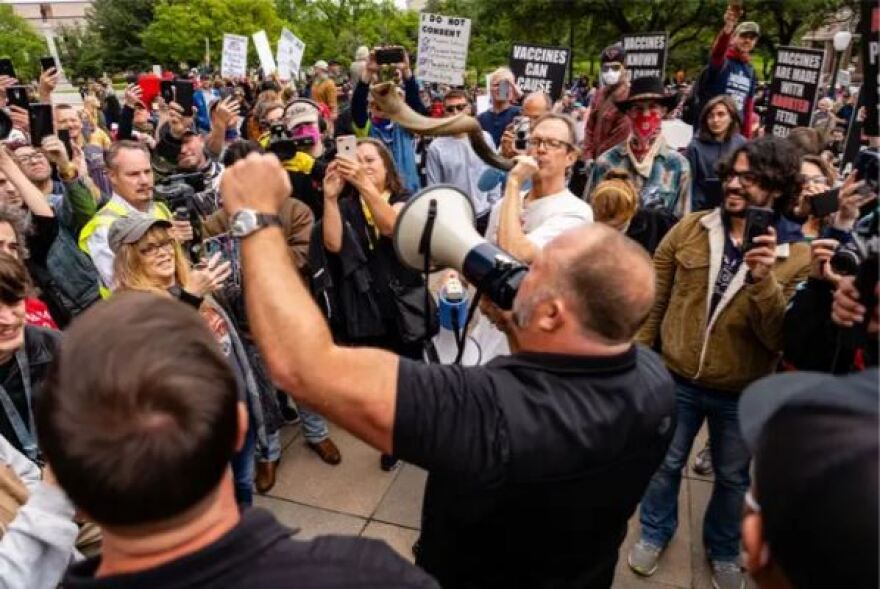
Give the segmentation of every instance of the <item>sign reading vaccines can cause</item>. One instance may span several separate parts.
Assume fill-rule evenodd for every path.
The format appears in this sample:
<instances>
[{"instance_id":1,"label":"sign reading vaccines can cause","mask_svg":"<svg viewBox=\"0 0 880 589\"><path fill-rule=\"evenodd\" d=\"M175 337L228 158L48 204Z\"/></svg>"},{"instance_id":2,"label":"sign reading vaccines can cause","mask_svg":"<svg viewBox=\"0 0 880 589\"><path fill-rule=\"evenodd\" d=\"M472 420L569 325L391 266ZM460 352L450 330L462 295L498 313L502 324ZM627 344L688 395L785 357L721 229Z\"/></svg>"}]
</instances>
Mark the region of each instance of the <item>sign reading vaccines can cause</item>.
<instances>
[{"instance_id":1,"label":"sign reading vaccines can cause","mask_svg":"<svg viewBox=\"0 0 880 589\"><path fill-rule=\"evenodd\" d=\"M823 63L824 51L797 47L779 47L777 51L770 90L770 97L766 119L766 133L779 137L787 137L792 128L809 126L817 98Z\"/></svg>"},{"instance_id":2,"label":"sign reading vaccines can cause","mask_svg":"<svg viewBox=\"0 0 880 589\"><path fill-rule=\"evenodd\" d=\"M285 80L289 80L293 77L298 76L304 51L305 43L286 28L283 28L277 46L277 65L280 79Z\"/></svg>"},{"instance_id":3,"label":"sign reading vaccines can cause","mask_svg":"<svg viewBox=\"0 0 880 589\"><path fill-rule=\"evenodd\" d=\"M653 33L642 33L630 35L623 35L622 44L626 54L625 65L629 73L630 80L646 77L657 77L664 80L668 46L668 37L666 32L655 32Z\"/></svg>"},{"instance_id":4,"label":"sign reading vaccines can cause","mask_svg":"<svg viewBox=\"0 0 880 589\"><path fill-rule=\"evenodd\" d=\"M224 34L222 55L221 62L221 76L226 77L241 77L246 75L247 57L248 37L239 35L229 34Z\"/></svg>"},{"instance_id":5,"label":"sign reading vaccines can cause","mask_svg":"<svg viewBox=\"0 0 880 589\"><path fill-rule=\"evenodd\" d=\"M419 39L416 69L418 78L425 81L453 85L463 85L467 58L471 23L469 19L445 16L421 12L420 17Z\"/></svg>"},{"instance_id":6,"label":"sign reading vaccines can cause","mask_svg":"<svg viewBox=\"0 0 880 589\"><path fill-rule=\"evenodd\" d=\"M531 45L517 43L513 45L509 62L509 66L515 77L516 82L520 89L525 93L540 91L548 93L554 101L559 99L562 93L570 55L569 48Z\"/></svg>"}]
</instances>

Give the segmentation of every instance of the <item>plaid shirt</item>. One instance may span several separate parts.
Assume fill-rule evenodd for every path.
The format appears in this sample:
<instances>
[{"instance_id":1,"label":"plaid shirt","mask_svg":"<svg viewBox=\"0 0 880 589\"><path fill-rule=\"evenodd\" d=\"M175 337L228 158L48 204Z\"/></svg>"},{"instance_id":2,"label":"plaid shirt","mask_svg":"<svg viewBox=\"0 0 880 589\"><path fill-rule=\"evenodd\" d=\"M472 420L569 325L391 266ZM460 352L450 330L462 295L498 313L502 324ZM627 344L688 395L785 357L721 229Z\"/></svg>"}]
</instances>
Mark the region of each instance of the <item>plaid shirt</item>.
<instances>
[{"instance_id":1,"label":"plaid shirt","mask_svg":"<svg viewBox=\"0 0 880 589\"><path fill-rule=\"evenodd\" d=\"M589 197L608 171L614 168L621 168L627 171L640 195L640 205L645 208L654 208L662 206L679 217L690 212L691 176L690 167L686 158L666 145L662 145L655 156L650 174L646 179L636 171L627 153L625 141L605 152L595 161L585 193Z\"/></svg>"}]
</instances>

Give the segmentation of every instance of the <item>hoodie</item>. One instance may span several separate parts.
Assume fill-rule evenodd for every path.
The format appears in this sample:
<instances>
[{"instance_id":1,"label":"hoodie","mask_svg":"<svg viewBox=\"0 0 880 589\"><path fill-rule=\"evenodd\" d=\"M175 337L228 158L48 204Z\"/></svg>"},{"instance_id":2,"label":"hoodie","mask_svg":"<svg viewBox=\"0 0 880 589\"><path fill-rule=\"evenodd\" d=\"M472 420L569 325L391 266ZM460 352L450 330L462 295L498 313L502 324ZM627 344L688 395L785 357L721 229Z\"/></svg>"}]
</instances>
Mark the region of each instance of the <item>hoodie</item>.
<instances>
[{"instance_id":1,"label":"hoodie","mask_svg":"<svg viewBox=\"0 0 880 589\"><path fill-rule=\"evenodd\" d=\"M708 80L709 92L706 100L718 95L725 94L731 96L736 104L743 124L743 134L746 138L750 137L754 103L754 98L757 88L757 78L753 67L750 63L750 57L741 53L734 47L729 46L732 35L722 30L717 37L713 45L708 70Z\"/></svg>"}]
</instances>

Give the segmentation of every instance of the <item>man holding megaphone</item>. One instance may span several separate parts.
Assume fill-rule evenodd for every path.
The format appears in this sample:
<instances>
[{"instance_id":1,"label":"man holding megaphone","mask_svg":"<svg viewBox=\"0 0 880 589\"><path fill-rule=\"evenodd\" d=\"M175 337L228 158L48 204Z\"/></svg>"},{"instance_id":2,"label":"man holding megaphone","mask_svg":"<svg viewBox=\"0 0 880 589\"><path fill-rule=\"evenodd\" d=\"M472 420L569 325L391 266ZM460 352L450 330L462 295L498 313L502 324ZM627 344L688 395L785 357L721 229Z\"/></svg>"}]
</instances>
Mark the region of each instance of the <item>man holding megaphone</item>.
<instances>
[{"instance_id":1,"label":"man holding megaphone","mask_svg":"<svg viewBox=\"0 0 880 589\"><path fill-rule=\"evenodd\" d=\"M418 267L420 251L440 264L454 266L503 308L515 291L507 321L518 352L484 366L430 365L398 357L384 350L335 346L324 318L289 261L284 234L278 226L277 212L291 188L276 156L252 154L225 171L221 187L223 202L232 219L232 233L240 237L249 322L266 363L277 385L377 449L428 469L417 563L447 587L610 587L628 520L667 449L674 427L674 386L662 362L652 351L631 341L654 302L654 279L651 261L639 245L610 228L594 224L565 232L536 252L528 271L473 230L473 210L467 197L453 188L429 189L414 197L398 215L394 246L403 263Z\"/></svg>"}]
</instances>

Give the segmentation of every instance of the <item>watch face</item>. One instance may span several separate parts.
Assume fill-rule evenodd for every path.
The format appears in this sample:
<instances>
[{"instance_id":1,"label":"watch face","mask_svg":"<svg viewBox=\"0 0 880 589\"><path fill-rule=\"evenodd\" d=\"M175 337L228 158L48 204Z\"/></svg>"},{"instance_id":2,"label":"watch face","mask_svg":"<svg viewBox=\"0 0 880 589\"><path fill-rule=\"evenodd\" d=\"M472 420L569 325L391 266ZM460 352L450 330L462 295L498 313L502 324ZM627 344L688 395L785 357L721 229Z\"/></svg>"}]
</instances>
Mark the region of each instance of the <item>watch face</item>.
<instances>
[{"instance_id":1,"label":"watch face","mask_svg":"<svg viewBox=\"0 0 880 589\"><path fill-rule=\"evenodd\" d=\"M244 236L254 231L258 227L256 213L250 210L241 210L233 218L231 226L231 231L234 236Z\"/></svg>"}]
</instances>

